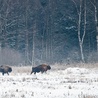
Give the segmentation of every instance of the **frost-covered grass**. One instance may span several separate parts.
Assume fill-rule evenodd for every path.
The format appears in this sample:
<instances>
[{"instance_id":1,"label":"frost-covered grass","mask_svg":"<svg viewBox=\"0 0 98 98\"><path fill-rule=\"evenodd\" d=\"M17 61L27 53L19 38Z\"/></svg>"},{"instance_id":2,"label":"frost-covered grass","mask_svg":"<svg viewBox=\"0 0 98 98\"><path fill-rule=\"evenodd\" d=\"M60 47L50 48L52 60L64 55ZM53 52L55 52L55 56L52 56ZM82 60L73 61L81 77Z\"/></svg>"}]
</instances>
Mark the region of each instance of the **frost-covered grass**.
<instances>
[{"instance_id":1,"label":"frost-covered grass","mask_svg":"<svg viewBox=\"0 0 98 98\"><path fill-rule=\"evenodd\" d=\"M13 72L8 76L9 75L2 76L0 72L0 98L98 98L98 69L96 68L83 68L75 67L61 68L56 66L56 68L52 67L53 69L49 71L46 72L48 73L40 74L42 73L38 73L35 75L30 75L31 69L31 67L13 67Z\"/></svg>"}]
</instances>

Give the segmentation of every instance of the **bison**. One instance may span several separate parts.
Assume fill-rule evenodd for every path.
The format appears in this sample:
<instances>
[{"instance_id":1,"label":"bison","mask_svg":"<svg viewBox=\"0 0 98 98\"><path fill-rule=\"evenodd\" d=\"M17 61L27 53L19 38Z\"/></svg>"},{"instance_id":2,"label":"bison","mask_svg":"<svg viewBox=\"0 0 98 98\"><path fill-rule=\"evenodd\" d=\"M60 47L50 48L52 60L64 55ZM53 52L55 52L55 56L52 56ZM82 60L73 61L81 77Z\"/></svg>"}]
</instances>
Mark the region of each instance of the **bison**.
<instances>
[{"instance_id":1,"label":"bison","mask_svg":"<svg viewBox=\"0 0 98 98\"><path fill-rule=\"evenodd\" d=\"M6 72L9 76L9 72L12 72L12 68L7 65L1 65L0 67L0 71L2 74L3 76Z\"/></svg>"},{"instance_id":2,"label":"bison","mask_svg":"<svg viewBox=\"0 0 98 98\"><path fill-rule=\"evenodd\" d=\"M32 67L31 75L33 72L35 74L41 72L42 73L46 72L46 71L51 69L52 68L48 65L46 64L42 64L36 67Z\"/></svg>"}]
</instances>

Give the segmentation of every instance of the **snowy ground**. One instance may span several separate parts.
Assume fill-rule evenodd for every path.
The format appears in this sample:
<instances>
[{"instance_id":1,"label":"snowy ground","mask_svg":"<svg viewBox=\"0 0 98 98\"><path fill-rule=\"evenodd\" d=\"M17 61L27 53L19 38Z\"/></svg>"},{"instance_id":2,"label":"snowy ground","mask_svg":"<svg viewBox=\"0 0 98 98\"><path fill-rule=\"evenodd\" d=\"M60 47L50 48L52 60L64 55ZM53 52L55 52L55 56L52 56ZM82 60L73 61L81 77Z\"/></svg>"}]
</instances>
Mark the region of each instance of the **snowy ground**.
<instances>
[{"instance_id":1,"label":"snowy ground","mask_svg":"<svg viewBox=\"0 0 98 98\"><path fill-rule=\"evenodd\" d=\"M20 72L16 73L15 71L9 74L11 75L7 76L9 75L2 76L0 72L0 98L98 98L98 70L93 68L93 69L80 68L76 67L77 68L70 68L72 67L62 70L51 70L46 72L48 73L40 74L42 73L38 73L35 75L30 75L29 72L21 73Z\"/></svg>"}]
</instances>

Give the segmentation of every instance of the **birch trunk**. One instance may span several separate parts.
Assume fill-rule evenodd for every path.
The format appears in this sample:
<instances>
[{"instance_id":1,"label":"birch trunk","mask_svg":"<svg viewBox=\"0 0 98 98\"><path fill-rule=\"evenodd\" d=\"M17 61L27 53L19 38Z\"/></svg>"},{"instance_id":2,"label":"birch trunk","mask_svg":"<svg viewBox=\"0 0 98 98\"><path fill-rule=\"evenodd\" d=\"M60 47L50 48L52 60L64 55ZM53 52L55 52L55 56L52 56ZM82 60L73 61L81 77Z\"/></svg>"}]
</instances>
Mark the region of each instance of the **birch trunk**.
<instances>
[{"instance_id":1,"label":"birch trunk","mask_svg":"<svg viewBox=\"0 0 98 98\"><path fill-rule=\"evenodd\" d=\"M72 0L74 3L77 10L78 16L78 37L80 50L81 58L82 62L85 62L84 58L83 45L84 39L86 32L86 0L84 2L84 28L82 36L81 34L81 24L82 20L81 22L82 18L82 2L84 1L80 0L80 4L79 11L76 3L74 0Z\"/></svg>"},{"instance_id":2,"label":"birch trunk","mask_svg":"<svg viewBox=\"0 0 98 98\"><path fill-rule=\"evenodd\" d=\"M97 3L98 1L95 2L96 5L94 6L95 10L95 18L96 30L96 35L97 47L97 54L98 52L98 10L97 5L98 7Z\"/></svg>"},{"instance_id":3,"label":"birch trunk","mask_svg":"<svg viewBox=\"0 0 98 98\"><path fill-rule=\"evenodd\" d=\"M84 62L84 58L83 49L83 36L81 41L81 39L80 32L81 34L80 30L81 32L81 24L82 12L82 0L80 0L80 10L78 14L79 15L78 28L78 36L80 49L82 62Z\"/></svg>"},{"instance_id":4,"label":"birch trunk","mask_svg":"<svg viewBox=\"0 0 98 98\"><path fill-rule=\"evenodd\" d=\"M96 31L96 36L97 48L97 54L98 52L98 0L94 0L94 2L91 1L93 0L90 0L90 1L94 8L95 12L94 13L95 19Z\"/></svg>"}]
</instances>

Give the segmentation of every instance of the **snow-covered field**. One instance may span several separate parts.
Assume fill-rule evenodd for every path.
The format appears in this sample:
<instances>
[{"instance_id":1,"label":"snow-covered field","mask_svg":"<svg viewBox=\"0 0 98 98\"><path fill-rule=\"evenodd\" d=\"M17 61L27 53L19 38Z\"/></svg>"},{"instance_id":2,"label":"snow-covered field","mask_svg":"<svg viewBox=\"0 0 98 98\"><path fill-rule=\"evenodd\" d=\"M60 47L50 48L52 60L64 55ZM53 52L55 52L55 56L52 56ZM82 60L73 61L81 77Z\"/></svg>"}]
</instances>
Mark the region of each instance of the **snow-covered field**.
<instances>
[{"instance_id":1,"label":"snow-covered field","mask_svg":"<svg viewBox=\"0 0 98 98\"><path fill-rule=\"evenodd\" d=\"M92 69L80 68L76 67L72 68L71 67L66 69L60 70L62 69L56 70L51 70L46 72L48 73L40 74L42 73L38 73L35 75L30 75L30 74L29 70L26 74L25 70L24 73L16 71L12 72L9 76L7 75L2 76L1 72L0 75L0 98L98 98L98 69L94 68Z\"/></svg>"}]
</instances>

